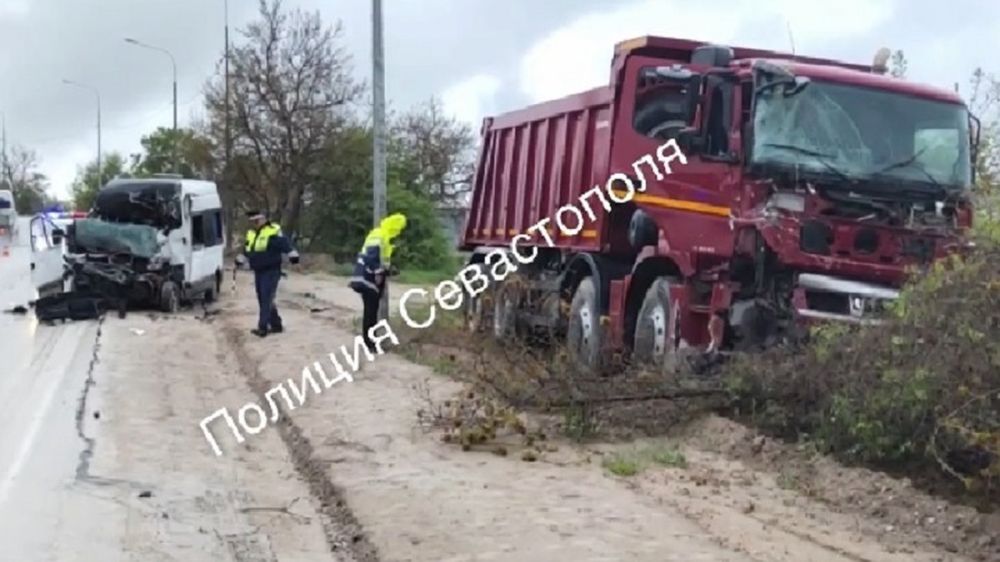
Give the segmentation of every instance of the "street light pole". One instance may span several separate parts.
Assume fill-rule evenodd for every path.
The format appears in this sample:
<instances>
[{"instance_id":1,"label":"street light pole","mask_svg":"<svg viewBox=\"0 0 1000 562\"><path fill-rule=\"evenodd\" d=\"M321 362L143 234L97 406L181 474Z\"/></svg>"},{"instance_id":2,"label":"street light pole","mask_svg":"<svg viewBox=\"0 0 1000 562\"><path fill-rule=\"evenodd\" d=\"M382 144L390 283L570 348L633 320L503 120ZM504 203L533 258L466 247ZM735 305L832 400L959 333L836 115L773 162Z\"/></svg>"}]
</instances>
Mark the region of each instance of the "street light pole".
<instances>
[{"instance_id":1,"label":"street light pole","mask_svg":"<svg viewBox=\"0 0 1000 562\"><path fill-rule=\"evenodd\" d=\"M225 42L224 60L225 74L225 170L228 171L231 155L230 111L230 76L229 72L230 50L229 35L228 12L228 0L224 0L225 20L225 30L224 32Z\"/></svg>"},{"instance_id":2,"label":"street light pole","mask_svg":"<svg viewBox=\"0 0 1000 562\"><path fill-rule=\"evenodd\" d=\"M63 78L63 83L92 91L96 95L97 109L97 188L100 189L103 183L103 178L101 140L101 102L99 90L95 87L69 80Z\"/></svg>"},{"instance_id":3,"label":"street light pole","mask_svg":"<svg viewBox=\"0 0 1000 562\"><path fill-rule=\"evenodd\" d=\"M172 88L173 96L173 131L172 154L174 172L178 173L177 150L177 116L178 112L177 97L177 68L175 59L171 52L163 48L144 43L131 38L125 38L126 42L137 46L160 52L166 54L170 59L172 67L173 79L173 84Z\"/></svg>"},{"instance_id":4,"label":"street light pole","mask_svg":"<svg viewBox=\"0 0 1000 562\"><path fill-rule=\"evenodd\" d=\"M384 80L383 24L382 19L382 0L372 0L373 34L373 132L374 141L373 152L373 161L374 165L373 176L373 212L374 226L377 227L386 213L386 166L385 143L386 126L385 118Z\"/></svg>"},{"instance_id":5,"label":"street light pole","mask_svg":"<svg viewBox=\"0 0 1000 562\"><path fill-rule=\"evenodd\" d=\"M0 140L2 143L2 165L2 185L6 186L11 185L8 183L9 177L9 172L7 154L7 143L6 124L5 111L2 115L2 140Z\"/></svg>"}]
</instances>

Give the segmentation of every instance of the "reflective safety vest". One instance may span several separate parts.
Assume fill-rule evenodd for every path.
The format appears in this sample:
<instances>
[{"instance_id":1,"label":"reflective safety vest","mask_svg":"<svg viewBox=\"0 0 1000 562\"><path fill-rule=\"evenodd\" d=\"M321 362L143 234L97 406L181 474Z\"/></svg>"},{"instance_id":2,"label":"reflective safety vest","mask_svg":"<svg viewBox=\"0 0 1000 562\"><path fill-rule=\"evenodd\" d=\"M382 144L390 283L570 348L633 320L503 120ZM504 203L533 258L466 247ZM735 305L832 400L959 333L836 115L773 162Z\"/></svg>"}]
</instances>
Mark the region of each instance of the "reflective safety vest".
<instances>
[{"instance_id":1,"label":"reflective safety vest","mask_svg":"<svg viewBox=\"0 0 1000 562\"><path fill-rule=\"evenodd\" d=\"M281 230L280 226L269 223L260 228L260 230L252 229L248 231L246 237L245 250L247 254L266 252L271 238L275 236L281 235Z\"/></svg>"},{"instance_id":2,"label":"reflective safety vest","mask_svg":"<svg viewBox=\"0 0 1000 562\"><path fill-rule=\"evenodd\" d=\"M374 228L367 235L358 256L363 256L367 254L368 248L377 246L380 250L379 255L380 261L383 267L388 267L391 253L391 246L386 239L380 228Z\"/></svg>"}]
</instances>

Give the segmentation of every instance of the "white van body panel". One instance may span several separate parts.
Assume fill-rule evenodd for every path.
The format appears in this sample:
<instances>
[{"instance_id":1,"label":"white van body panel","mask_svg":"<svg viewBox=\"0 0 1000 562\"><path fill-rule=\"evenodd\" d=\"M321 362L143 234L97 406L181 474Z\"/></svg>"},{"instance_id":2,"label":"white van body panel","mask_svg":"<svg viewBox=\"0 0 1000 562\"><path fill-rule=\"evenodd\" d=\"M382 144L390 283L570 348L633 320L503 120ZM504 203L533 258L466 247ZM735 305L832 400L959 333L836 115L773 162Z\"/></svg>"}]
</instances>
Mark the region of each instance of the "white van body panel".
<instances>
[{"instance_id":1,"label":"white van body panel","mask_svg":"<svg viewBox=\"0 0 1000 562\"><path fill-rule=\"evenodd\" d=\"M28 244L30 251L30 263L32 284L41 296L52 293L59 293L63 291L64 287L63 275L64 271L64 253L65 247L62 241L55 235L55 231L61 230L49 217L43 214L38 214L31 218L29 224Z\"/></svg>"},{"instance_id":2,"label":"white van body panel","mask_svg":"<svg viewBox=\"0 0 1000 562\"><path fill-rule=\"evenodd\" d=\"M196 186L187 193L189 203L187 219L190 223L191 241L188 264L185 271L192 283L214 282L216 274L222 272L226 244L220 197L212 184L210 191L203 186Z\"/></svg>"}]
</instances>

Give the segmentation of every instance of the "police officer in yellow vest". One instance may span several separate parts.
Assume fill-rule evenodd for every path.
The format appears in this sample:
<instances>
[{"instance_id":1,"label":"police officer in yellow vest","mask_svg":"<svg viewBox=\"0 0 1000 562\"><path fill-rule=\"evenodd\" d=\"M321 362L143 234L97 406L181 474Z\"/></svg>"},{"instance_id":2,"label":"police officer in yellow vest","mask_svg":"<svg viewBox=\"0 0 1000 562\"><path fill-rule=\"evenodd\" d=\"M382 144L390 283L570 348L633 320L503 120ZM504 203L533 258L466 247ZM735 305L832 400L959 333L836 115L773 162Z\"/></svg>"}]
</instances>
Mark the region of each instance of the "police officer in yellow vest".
<instances>
[{"instance_id":1,"label":"police officer in yellow vest","mask_svg":"<svg viewBox=\"0 0 1000 562\"><path fill-rule=\"evenodd\" d=\"M260 337L264 337L271 333L281 333L283 329L282 321L275 304L275 298L282 271L283 256L287 254L292 264L299 263L299 255L288 239L283 234L279 225L269 222L265 214L259 211L252 211L247 214L252 226L246 235L244 251L237 259L238 264L248 264L255 274L255 285L259 308L258 327L251 332Z\"/></svg>"},{"instance_id":2,"label":"police officer in yellow vest","mask_svg":"<svg viewBox=\"0 0 1000 562\"><path fill-rule=\"evenodd\" d=\"M355 266L349 286L361 295L364 306L362 336L369 350L375 354L376 350L369 336L369 330L376 324L381 300L386 287L386 276L394 269L390 263L394 247L392 241L405 229L407 222L405 215L397 213L387 217L381 221L380 225L369 232L357 257Z\"/></svg>"}]
</instances>

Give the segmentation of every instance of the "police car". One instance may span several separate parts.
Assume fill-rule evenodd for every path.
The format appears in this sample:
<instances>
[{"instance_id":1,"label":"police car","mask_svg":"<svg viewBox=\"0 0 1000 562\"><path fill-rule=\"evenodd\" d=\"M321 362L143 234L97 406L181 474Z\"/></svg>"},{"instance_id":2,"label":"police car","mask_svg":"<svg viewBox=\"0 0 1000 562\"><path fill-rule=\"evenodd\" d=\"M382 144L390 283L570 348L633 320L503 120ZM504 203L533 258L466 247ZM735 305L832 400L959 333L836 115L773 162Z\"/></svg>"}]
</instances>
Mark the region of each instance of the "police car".
<instances>
[{"instance_id":1,"label":"police car","mask_svg":"<svg viewBox=\"0 0 1000 562\"><path fill-rule=\"evenodd\" d=\"M46 213L49 219L57 226L61 229L66 230L66 228L76 220L87 218L88 214L85 212L73 211L75 212L50 212Z\"/></svg>"}]
</instances>

